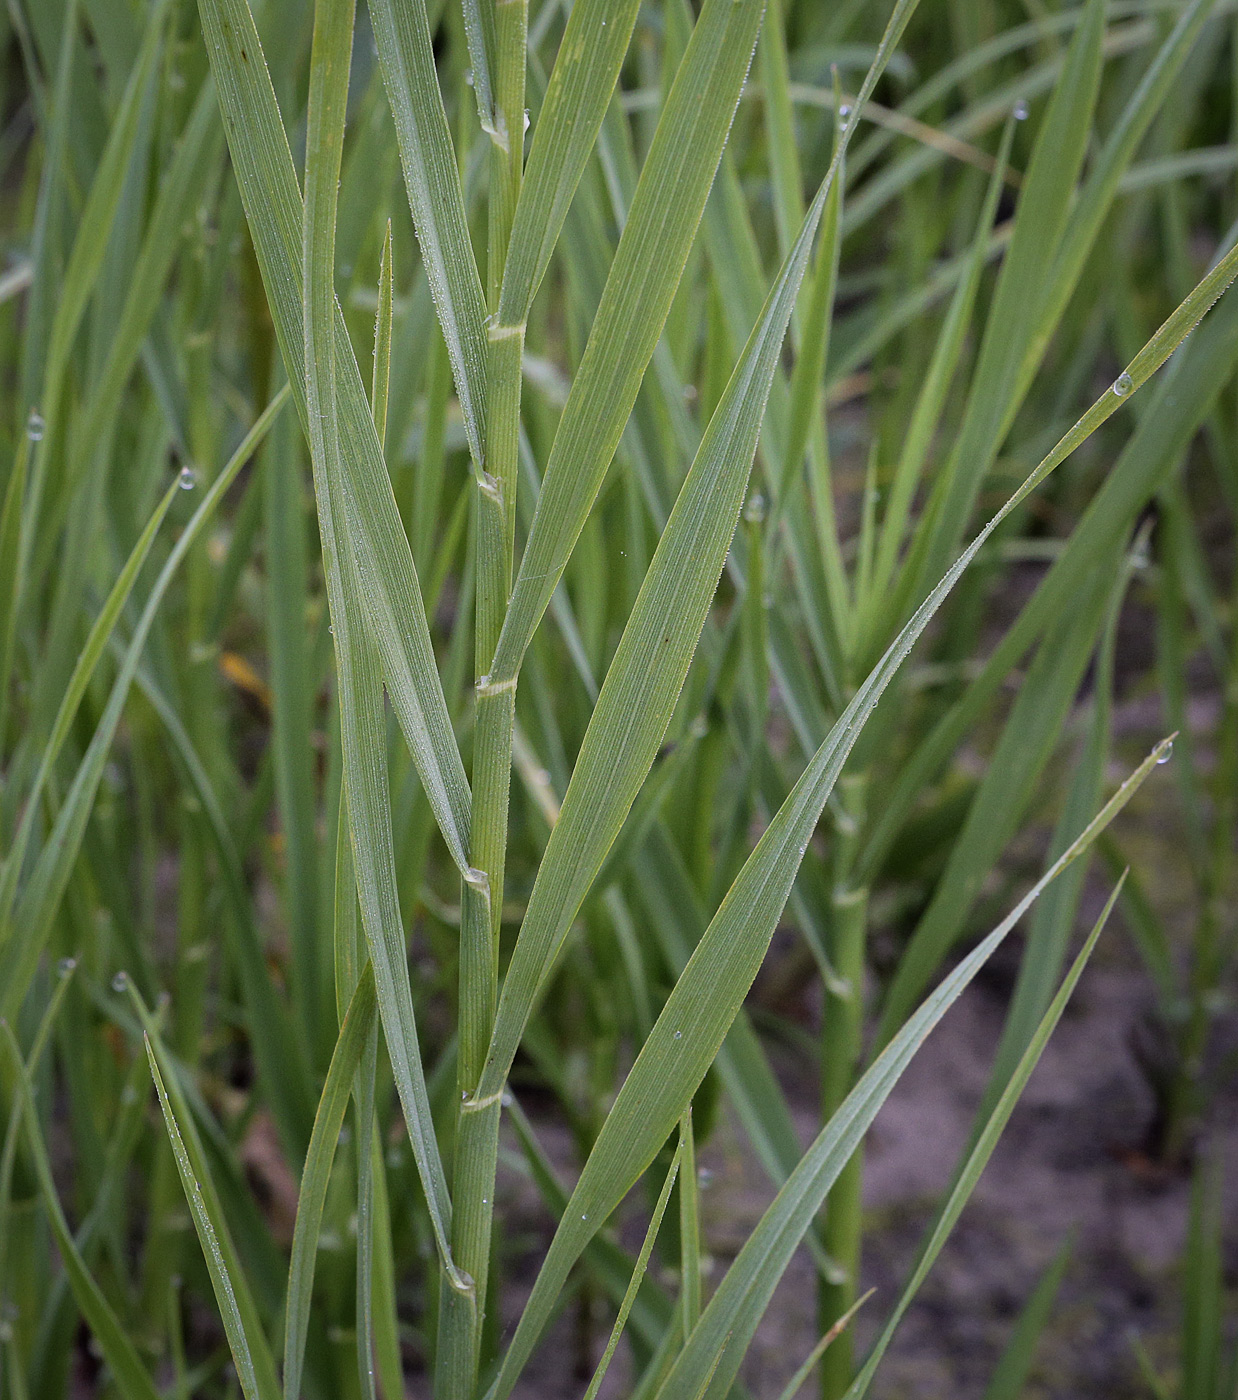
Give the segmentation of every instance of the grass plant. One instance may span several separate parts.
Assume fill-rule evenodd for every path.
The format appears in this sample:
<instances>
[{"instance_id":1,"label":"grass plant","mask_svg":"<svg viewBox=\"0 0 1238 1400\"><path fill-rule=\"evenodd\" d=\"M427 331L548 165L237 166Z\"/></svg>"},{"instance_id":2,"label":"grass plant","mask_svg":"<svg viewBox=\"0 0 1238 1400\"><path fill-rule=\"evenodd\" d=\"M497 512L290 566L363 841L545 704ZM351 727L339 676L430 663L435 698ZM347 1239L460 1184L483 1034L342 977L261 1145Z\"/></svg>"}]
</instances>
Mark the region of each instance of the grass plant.
<instances>
[{"instance_id":1,"label":"grass plant","mask_svg":"<svg viewBox=\"0 0 1238 1400\"><path fill-rule=\"evenodd\" d=\"M997 0L700 0L37 0L12 0L2 21L6 272L0 279L5 444L0 459L0 1099L0 1395L49 1400L72 1394L507 1398L565 1308L581 1320L584 1394L708 1400L745 1392L743 1359L796 1252L812 1259L820 1339L786 1391L859 1400L967 1201L1117 904L1175 1026L1163 1142L1181 1158L1207 1105L1202 1065L1232 981L1233 781L1238 745L1230 572L1206 545L1217 518L1196 477L1215 474L1232 547L1238 250L1233 206L1232 7L1226 0L1089 0L1054 11ZM973 1134L895 1307L861 1298L863 1137L933 1027L1025 919L1015 990ZM733 1260L711 1273L696 1159L724 1114L768 1179L769 1203ZM1147 891L1158 856L1137 821L1173 752L1200 917L1186 957ZM1114 748L1124 608L1153 595L1165 736L1144 756ZM751 988L762 971L820 994L810 1033L780 1028L821 1097L818 1132L801 1140ZM513 1313L505 1179L514 1164L556 1220L527 1298ZM1031 1300L989 1391L1017 1396L1067 1261L1063 1253ZM1188 710L1196 650L1223 697L1208 769ZM1223 1351L1215 1280L1187 1301L1201 1356ZM1086 939L1073 942L1097 842L1112 876ZM1215 1272L1216 1204L1203 1184L1189 1248ZM577 1156L570 1182L541 1139L547 1094ZM889 1311L865 1354L850 1326L859 1306ZM1191 1372L1181 1394L1218 1400L1223 1390ZM614 1226L636 1214L642 1243L631 1252Z\"/></svg>"}]
</instances>

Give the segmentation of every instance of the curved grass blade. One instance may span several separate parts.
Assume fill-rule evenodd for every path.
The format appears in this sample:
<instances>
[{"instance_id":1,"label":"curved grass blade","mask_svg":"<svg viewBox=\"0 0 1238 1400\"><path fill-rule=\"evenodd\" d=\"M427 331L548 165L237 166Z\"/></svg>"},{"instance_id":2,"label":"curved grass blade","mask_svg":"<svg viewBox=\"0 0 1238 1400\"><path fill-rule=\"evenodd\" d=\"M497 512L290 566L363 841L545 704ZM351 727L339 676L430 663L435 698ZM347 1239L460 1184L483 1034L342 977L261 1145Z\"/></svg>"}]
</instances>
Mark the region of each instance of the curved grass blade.
<instances>
[{"instance_id":1,"label":"curved grass blade","mask_svg":"<svg viewBox=\"0 0 1238 1400\"><path fill-rule=\"evenodd\" d=\"M1057 746L1109 608L1107 580L1094 573L1075 594L1075 605L1049 628L1027 673L924 914L918 922L885 995L877 1044L881 1044L900 1025L964 929L967 916L986 873L993 868L1015 834L1042 773Z\"/></svg>"},{"instance_id":2,"label":"curved grass blade","mask_svg":"<svg viewBox=\"0 0 1238 1400\"><path fill-rule=\"evenodd\" d=\"M20 1129L24 1118L21 1095L13 1095L0 1158L0 1278L8 1278L7 1266L8 1260L13 1180ZM47 1045L70 981L76 969L76 960L70 959L61 970L59 984L53 992L41 1017L25 1062L27 1082L32 1082Z\"/></svg>"},{"instance_id":3,"label":"curved grass blade","mask_svg":"<svg viewBox=\"0 0 1238 1400\"><path fill-rule=\"evenodd\" d=\"M367 961L342 1024L320 1100L301 1180L289 1271L284 1359L284 1400L296 1400L300 1393L305 1344L309 1326L314 1274L322 1216L334 1155L352 1087L374 1020L376 1002L372 964Z\"/></svg>"},{"instance_id":4,"label":"curved grass blade","mask_svg":"<svg viewBox=\"0 0 1238 1400\"><path fill-rule=\"evenodd\" d=\"M371 400L372 415L380 445L385 445L389 393L393 314L393 253L391 220L388 218L382 252L376 313Z\"/></svg>"},{"instance_id":5,"label":"curved grass blade","mask_svg":"<svg viewBox=\"0 0 1238 1400\"><path fill-rule=\"evenodd\" d=\"M158 1026L130 978L126 980L126 990L137 1013L165 1121L176 1155L178 1169L210 1269L213 1260L220 1268L220 1281L227 1280L226 1297L230 1299L231 1316L250 1359L252 1370L258 1380L260 1400L276 1400L280 1394L275 1366L245 1272L242 1268L188 1098L192 1091L180 1083L179 1071L167 1049ZM229 1305L220 1297L213 1269L212 1282L227 1327ZM210 1230L205 1236L199 1222L199 1211L194 1209L195 1198L200 1208L200 1218Z\"/></svg>"},{"instance_id":6,"label":"curved grass blade","mask_svg":"<svg viewBox=\"0 0 1238 1400\"><path fill-rule=\"evenodd\" d=\"M846 1400L862 1400L898 1325L958 1219L1030 1077L1079 980L1121 890L1125 876L1117 882L1082 949L1046 1011L985 1122L956 1179L900 1300L867 1361L846 1395Z\"/></svg>"},{"instance_id":7,"label":"curved grass blade","mask_svg":"<svg viewBox=\"0 0 1238 1400\"><path fill-rule=\"evenodd\" d=\"M1149 127L1167 99L1203 27L1216 6L1216 0L1192 0L1184 8L1102 146L1073 207L1058 249L1052 283L1037 331L1027 348L1015 401L1020 401L1080 276L1126 172Z\"/></svg>"},{"instance_id":8,"label":"curved grass blade","mask_svg":"<svg viewBox=\"0 0 1238 1400\"><path fill-rule=\"evenodd\" d=\"M1012 1337L994 1369L982 1400L1020 1400L1030 1373L1037 1346L1057 1296L1071 1253L1073 1240L1068 1236L1039 1281L1031 1297L1020 1314Z\"/></svg>"},{"instance_id":9,"label":"curved grass blade","mask_svg":"<svg viewBox=\"0 0 1238 1400\"><path fill-rule=\"evenodd\" d=\"M567 932L656 757L700 637L735 530L784 336L808 263L816 231L845 152L845 139L838 149L708 427L661 538L600 693L541 865L503 987L486 1064L476 1098L483 1101L500 1091L532 1009ZM867 98L914 7L914 0L904 0L895 11L860 97ZM540 514L551 482L549 469L537 507Z\"/></svg>"},{"instance_id":10,"label":"curved grass blade","mask_svg":"<svg viewBox=\"0 0 1238 1400\"><path fill-rule=\"evenodd\" d=\"M39 537L44 493L52 463L65 437L60 406L70 354L101 270L139 128L139 114L163 35L166 0L162 0L149 16L146 36L125 88L82 211L68 263L49 294L56 299L41 367L40 403L30 403L30 414L44 423L36 439L28 433L19 446L16 469L9 481L1 524L4 553L0 558L0 693L0 746L3 742L17 622L35 541ZM42 268L53 181L58 182L67 128L77 4L66 8L58 77L57 110L50 135L51 146L35 235L36 280L23 376L32 382L44 327L40 292L49 287Z\"/></svg>"},{"instance_id":11,"label":"curved grass blade","mask_svg":"<svg viewBox=\"0 0 1238 1400\"><path fill-rule=\"evenodd\" d=\"M1120 394L1109 391L1086 412L983 528L918 609L852 699L761 838L723 902L666 1003L602 1127L555 1236L496 1383L497 1400L504 1400L548 1317L568 1272L585 1244L647 1167L707 1072L763 960L805 850L838 775L878 700L943 600L998 525L1168 357L1238 273L1238 247L1218 263L1129 364ZM1053 868L1054 874L1068 862L1065 856Z\"/></svg>"},{"instance_id":12,"label":"curved grass blade","mask_svg":"<svg viewBox=\"0 0 1238 1400\"><path fill-rule=\"evenodd\" d=\"M7 927L22 865L45 786L99 660L113 632L160 526L178 491L178 483L174 481L163 496L132 549L91 629L79 655L41 754L40 764L29 793L21 822L0 870L0 944L7 938Z\"/></svg>"},{"instance_id":13,"label":"curved grass blade","mask_svg":"<svg viewBox=\"0 0 1238 1400\"><path fill-rule=\"evenodd\" d=\"M0 954L0 1015L12 1017L24 997L78 853L109 750L146 641L161 601L185 554L201 532L220 500L266 433L288 396L285 388L271 401L208 490L173 548L149 596L100 719L42 852L18 901L10 935Z\"/></svg>"},{"instance_id":14,"label":"curved grass blade","mask_svg":"<svg viewBox=\"0 0 1238 1400\"><path fill-rule=\"evenodd\" d=\"M862 1078L814 1142L743 1247L708 1305L660 1392L657 1400L714 1400L728 1391L750 1340L776 1286L804 1234L810 1227L832 1184L853 1153L895 1084L932 1029L1051 880L1079 856L1123 807L1157 763L1169 741L1160 743L1119 789L1086 830L1005 918L924 1002ZM701 1389L701 1376L711 1374L711 1384Z\"/></svg>"},{"instance_id":15,"label":"curved grass blade","mask_svg":"<svg viewBox=\"0 0 1238 1400\"><path fill-rule=\"evenodd\" d=\"M6 1020L0 1028L15 1074L16 1091L25 1123L36 1175L54 1237L76 1301L123 1393L137 1400L158 1400L159 1392L142 1362L130 1337L83 1261L61 1208L39 1124L28 1071L10 1025Z\"/></svg>"},{"instance_id":16,"label":"curved grass blade","mask_svg":"<svg viewBox=\"0 0 1238 1400\"><path fill-rule=\"evenodd\" d=\"M813 1369L831 1344L844 1332L860 1309L877 1290L871 1289L856 1301L820 1339L808 1356L784 1388L778 1400L794 1400Z\"/></svg>"},{"instance_id":17,"label":"curved grass blade","mask_svg":"<svg viewBox=\"0 0 1238 1400\"><path fill-rule=\"evenodd\" d=\"M479 469L485 461L486 343L487 305L472 248L454 150L439 87L424 0L372 0L370 17L395 125L407 192L427 277L454 374L470 452ZM488 90L488 67L473 53L474 77ZM478 87L479 108L491 104Z\"/></svg>"},{"instance_id":18,"label":"curved grass blade","mask_svg":"<svg viewBox=\"0 0 1238 1400\"><path fill-rule=\"evenodd\" d=\"M1238 360L1238 299L1221 305L1173 361L1131 438L1047 574L957 704L950 709L904 764L882 811L874 822L859 866L862 879L872 880L930 777L941 768L1012 669L1054 617L1071 607L1073 598L1093 568L1103 565L1116 573L1128 535L1140 510L1168 477L1223 385L1229 381ZM1106 396L1115 406L1121 398Z\"/></svg>"},{"instance_id":19,"label":"curved grass blade","mask_svg":"<svg viewBox=\"0 0 1238 1400\"><path fill-rule=\"evenodd\" d=\"M274 1396L260 1386L249 1338L216 1230L176 1121L152 1046L146 1037L146 1050L178 1171L201 1244L242 1390L247 1400L274 1400Z\"/></svg>"},{"instance_id":20,"label":"curved grass blade","mask_svg":"<svg viewBox=\"0 0 1238 1400\"><path fill-rule=\"evenodd\" d=\"M606 1374L645 1275L654 1244L657 1238L670 1196L684 1159L684 1139L681 1134L680 1144L667 1173L652 1214L651 1219L605 1349L586 1390L584 1400L595 1400Z\"/></svg>"}]
</instances>

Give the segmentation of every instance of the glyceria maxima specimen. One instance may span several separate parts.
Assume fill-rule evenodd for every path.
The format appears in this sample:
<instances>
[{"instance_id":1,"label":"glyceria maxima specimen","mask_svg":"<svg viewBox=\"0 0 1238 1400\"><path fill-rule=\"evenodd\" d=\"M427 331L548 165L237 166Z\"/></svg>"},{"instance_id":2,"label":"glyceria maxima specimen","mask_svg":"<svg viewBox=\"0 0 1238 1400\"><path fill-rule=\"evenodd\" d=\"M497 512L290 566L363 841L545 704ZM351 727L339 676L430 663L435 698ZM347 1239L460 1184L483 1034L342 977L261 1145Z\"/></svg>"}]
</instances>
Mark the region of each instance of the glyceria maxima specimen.
<instances>
[{"instance_id":1,"label":"glyceria maxima specimen","mask_svg":"<svg viewBox=\"0 0 1238 1400\"><path fill-rule=\"evenodd\" d=\"M608 1255L607 1289L634 1344L649 1395L725 1392L792 1251L806 1238L820 1268L823 1333L851 1314L858 1251L857 1143L908 1059L1017 914L921 1001L965 925L977 879L993 869L1062 730L1084 667L1110 645L1129 523L1169 444L1189 435L1233 361L1228 303L1207 325L1208 374L1159 397L1005 642L923 733L895 734L908 658L975 559L1018 528L1028 495L1142 389L1230 282L1235 254L1227 252L1074 425L1050 417L1036 470L961 552L976 502L1060 325L1144 131L1172 88L1211 8L1193 3L1165 34L1112 26L1100 2L1073 12L1054 57L1020 102L1048 94L1025 139L1007 101L995 105L996 158L980 148L984 124L915 154L964 151L988 171L968 196L961 249L929 289L946 317L928 339L890 479L874 456L857 520L844 519L825 417L845 357L891 333L902 307L848 343L839 292L842 243L868 204L847 205L848 172L878 166L889 190L903 177L864 115L917 9L899 2L851 92L792 84L787 38L803 7L724 0L660 8L662 70L621 110L641 6L578 0L561 26L553 5L370 3L377 77L350 127L349 79L366 65L350 4L314 7L302 181L293 154L295 75L275 46L288 6L253 15L244 0L200 0L206 59L258 272L248 311L269 315L280 357L263 381L265 452L268 586L285 619L307 615L306 539L280 527L297 491L294 407L310 450L328 621L313 645L281 634L276 696L280 820L295 827L298 872L320 864L328 897L299 888L291 1010L263 964L236 833L218 793L211 719L195 697L188 731L158 687L148 691L204 814L184 857L185 880L227 869L229 954L250 1020L258 1081L302 1190L283 1316L270 1314L270 1250L237 1231L231 1180L196 1136L192 1038L172 1044L178 997L200 1007L203 983L183 968L168 1027L151 1010L158 981L134 978L128 1024L143 1024L169 1135L164 1180L185 1185L244 1390L269 1394L282 1330L285 1393L312 1393L326 1374L311 1319L325 1223L351 1198L357 1219L354 1341L362 1389L399 1385L389 1169L375 1135L388 1060L410 1147L399 1210L421 1197L438 1276L425 1339L439 1396L509 1393L583 1256L598 1259L603 1226L677 1131L681 1295L672 1305L649 1263L672 1190L663 1174L653 1224L635 1261ZM632 1063L613 1102L599 1094L595 1130L532 1295L505 1347L496 1351L496 1171L505 1108L538 1159L508 1082L521 1050L545 1058L540 1008L553 975L573 957L573 929L612 919L631 1002ZM1036 645L1018 713L884 999L876 1058L866 1066L861 995L872 886L900 823L995 686ZM803 1154L742 1004L789 907L826 985L823 1135ZM79 855L103 765L142 652L139 626L123 684L46 843L29 824L0 881L12 1006L27 994ZM713 1065L776 1190L774 1203L712 1298L701 1285L692 1104ZM957 1214L1083 963L1059 986L1064 943L1047 935L947 1217ZM382 236L373 374L357 364L358 323L376 299L356 286L352 151L402 174L421 262L409 280L407 220ZM1100 704L1042 887L1068 928L1087 849L1155 764L1150 758L1108 804L1101 789L1108 714ZM407 957L408 903L450 871L459 900L433 894L453 942L453 1051L434 1062ZM14 490L25 539L2 598L40 596L48 558L40 518L59 509L56 457L32 440ZM160 500L62 691L72 718L174 498ZM303 753L309 723L289 692L311 670L334 677L322 834ZM752 233L736 140L768 169L776 272L767 277ZM1090 140L1107 54L1152 45L1102 142ZM610 605L597 523L623 502L631 587L620 608ZM115 124L114 184L141 132L136 104L159 67L143 47ZM862 1385L843 1336L824 1352L827 1395ZM784 139L809 99L827 116L820 150ZM403 475L412 401L424 404L422 477ZM1026 158L1013 228L994 228L1016 150ZM410 324L423 328L426 396L409 389ZM771 680L791 720L791 750L770 743ZM83 1263L74 1294L116 1348ZM436 651L435 602L449 574L456 614ZM668 995L646 962L654 928L674 984ZM647 919L641 901L685 876L687 888ZM441 542L416 505L450 499ZM548 685L547 633L573 671ZM210 154L205 98L186 130ZM118 197L108 184L89 207L101 223ZM190 557L188 597L203 595L204 566ZM1069 594L1081 605L1059 624L1051 600ZM336 1147L352 1100L355 1150ZM82 253L73 273L90 287L98 267ZM64 435L58 388L45 430ZM742 103L759 83L761 127ZM883 783L883 752L907 762ZM958 411L954 451L937 444ZM988 309L974 367L967 347Z\"/></svg>"}]
</instances>

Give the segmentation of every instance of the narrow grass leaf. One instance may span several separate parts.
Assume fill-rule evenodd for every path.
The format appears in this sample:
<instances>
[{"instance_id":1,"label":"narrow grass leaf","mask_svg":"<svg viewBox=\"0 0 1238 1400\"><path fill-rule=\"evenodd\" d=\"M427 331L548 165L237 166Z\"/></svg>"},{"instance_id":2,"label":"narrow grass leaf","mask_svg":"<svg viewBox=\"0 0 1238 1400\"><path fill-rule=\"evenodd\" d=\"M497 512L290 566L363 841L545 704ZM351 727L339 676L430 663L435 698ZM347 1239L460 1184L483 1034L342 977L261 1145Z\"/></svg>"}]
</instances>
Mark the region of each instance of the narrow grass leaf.
<instances>
[{"instance_id":1,"label":"narrow grass leaf","mask_svg":"<svg viewBox=\"0 0 1238 1400\"><path fill-rule=\"evenodd\" d=\"M313 1085L304 1045L271 976L263 938L234 836L218 794L204 763L173 705L144 666L138 665L135 682L162 723L174 757L201 809L202 819L219 864L223 892L234 917L223 925L228 949L238 973L258 1080L274 1117L282 1145L290 1160L300 1162L308 1142L313 1118Z\"/></svg>"},{"instance_id":2,"label":"narrow grass leaf","mask_svg":"<svg viewBox=\"0 0 1238 1400\"><path fill-rule=\"evenodd\" d=\"M895 1309L867 1361L848 1392L846 1400L862 1400L904 1313L914 1298L971 1195L1029 1079L1078 982L1120 893L1122 881L1118 880L1083 947L1044 1015L986 1120L960 1171Z\"/></svg>"},{"instance_id":3,"label":"narrow grass leaf","mask_svg":"<svg viewBox=\"0 0 1238 1400\"><path fill-rule=\"evenodd\" d=\"M225 1261L219 1237L180 1132L153 1049L147 1038L146 1049L178 1172L202 1248L242 1390L247 1400L275 1400L260 1387L247 1329L239 1307L230 1272Z\"/></svg>"},{"instance_id":4,"label":"narrow grass leaf","mask_svg":"<svg viewBox=\"0 0 1238 1400\"><path fill-rule=\"evenodd\" d=\"M1238 360L1238 300L1231 299L1222 304L1194 338L1186 342L1155 393L1144 416L1050 570L957 703L947 712L901 768L888 800L872 825L860 863L860 876L871 880L929 780L942 766L1033 641L1071 602L1091 571L1100 565L1117 572L1128 534L1140 510L1169 475ZM1162 363L1163 336L1180 345L1192 321L1217 293L1212 281L1197 288L1181 309L1187 325L1164 326L1142 351ZM1089 412L1116 411L1125 398L1110 391Z\"/></svg>"},{"instance_id":5,"label":"narrow grass leaf","mask_svg":"<svg viewBox=\"0 0 1238 1400\"><path fill-rule=\"evenodd\" d=\"M1040 777L1056 746L1103 625L1109 602L1107 580L1094 575L1076 592L1075 606L1049 629L1023 682L928 907L917 924L886 994L878 1038L883 1043L903 1021L959 936L987 872L996 866L1002 852L1015 834Z\"/></svg>"},{"instance_id":6,"label":"narrow grass leaf","mask_svg":"<svg viewBox=\"0 0 1238 1400\"><path fill-rule=\"evenodd\" d=\"M375 326L371 403L372 415L380 446L385 445L390 384L394 283L392 229L390 218L387 222L381 260Z\"/></svg>"},{"instance_id":7,"label":"narrow grass leaf","mask_svg":"<svg viewBox=\"0 0 1238 1400\"><path fill-rule=\"evenodd\" d=\"M323 1210L336 1148L353 1084L374 1021L375 993L372 964L367 962L344 1018L323 1089L301 1179L289 1270L284 1355L284 1400L297 1400L300 1394L305 1345L309 1327L314 1275ZM362 1144L362 1150L369 1152L369 1142Z\"/></svg>"},{"instance_id":8,"label":"narrow grass leaf","mask_svg":"<svg viewBox=\"0 0 1238 1400\"><path fill-rule=\"evenodd\" d=\"M879 1109L930 1032L1037 897L1058 873L1079 856L1126 804L1156 764L1166 746L1160 744L1118 790L1078 840L1004 919L925 1001L855 1087L810 1148L743 1247L706 1308L659 1394L659 1400L688 1400L725 1395L733 1381L750 1340L791 1257L814 1220L832 1184L852 1156ZM703 1376L713 1377L703 1390Z\"/></svg>"},{"instance_id":9,"label":"narrow grass leaf","mask_svg":"<svg viewBox=\"0 0 1238 1400\"><path fill-rule=\"evenodd\" d=\"M825 1352L850 1324L859 1310L877 1290L871 1289L857 1300L820 1339L781 1392L779 1400L794 1400L810 1374Z\"/></svg>"},{"instance_id":10,"label":"narrow grass leaf","mask_svg":"<svg viewBox=\"0 0 1238 1400\"><path fill-rule=\"evenodd\" d=\"M1071 1256L1073 1240L1068 1237L1038 1282L1032 1295L1020 1313L1013 1335L992 1373L982 1400L1020 1400L1031 1372L1037 1346L1049 1318Z\"/></svg>"},{"instance_id":11,"label":"narrow grass leaf","mask_svg":"<svg viewBox=\"0 0 1238 1400\"><path fill-rule=\"evenodd\" d=\"M177 483L173 482L160 501L133 547L83 645L42 751L39 766L28 794L20 825L0 870L0 943L8 938L7 927L30 837L50 773L64 743L91 678L114 630L165 516L177 493Z\"/></svg>"},{"instance_id":12,"label":"narrow grass leaf","mask_svg":"<svg viewBox=\"0 0 1238 1400\"><path fill-rule=\"evenodd\" d=\"M479 469L485 459L486 346L484 294L472 248L454 150L439 87L424 0L373 0L369 13L395 125L406 188L429 285L450 358L470 450ZM483 43L473 57L479 104L491 108Z\"/></svg>"},{"instance_id":13,"label":"narrow grass leaf","mask_svg":"<svg viewBox=\"0 0 1238 1400\"><path fill-rule=\"evenodd\" d=\"M657 1200L634 1268L605 1348L585 1393L584 1400L595 1400L604 1379L643 1280L673 1187L680 1172L683 1160L683 1140L681 1136L680 1147L673 1158Z\"/></svg>"},{"instance_id":14,"label":"narrow grass leaf","mask_svg":"<svg viewBox=\"0 0 1238 1400\"><path fill-rule=\"evenodd\" d=\"M28 1071L10 1025L6 1021L0 1029L14 1070L16 1094L25 1120L27 1135L39 1188L57 1246L76 1302L99 1345L105 1359L123 1393L134 1400L158 1400L159 1393L126 1330L83 1260L61 1208L40 1127Z\"/></svg>"},{"instance_id":15,"label":"narrow grass leaf","mask_svg":"<svg viewBox=\"0 0 1238 1400\"><path fill-rule=\"evenodd\" d=\"M1021 399L1077 283L1126 172L1153 120L1163 107L1208 18L1216 8L1216 0L1192 0L1182 10L1174 26L1136 87L1099 152L1079 193L1062 236L1047 300L1041 311L1039 326L1028 347L1021 370L1021 380L1010 411Z\"/></svg>"},{"instance_id":16,"label":"narrow grass leaf","mask_svg":"<svg viewBox=\"0 0 1238 1400\"><path fill-rule=\"evenodd\" d=\"M499 325L523 325L548 265L570 205L605 116L628 46L639 8L639 0L580 0L571 7L534 133L510 237L499 305Z\"/></svg>"},{"instance_id":17,"label":"narrow grass leaf","mask_svg":"<svg viewBox=\"0 0 1238 1400\"><path fill-rule=\"evenodd\" d=\"M56 287L56 308L50 329L39 409L45 426L35 446L26 511L23 519L22 560L28 559L39 518L43 492L53 460L53 448L64 440L61 397L69 367L70 352L101 271L139 129L139 117L147 83L151 80L163 36L168 0L160 0L148 19L142 49L132 70L82 211L70 259Z\"/></svg>"},{"instance_id":18,"label":"narrow grass leaf","mask_svg":"<svg viewBox=\"0 0 1238 1400\"><path fill-rule=\"evenodd\" d=\"M266 433L288 395L282 390L258 419L209 489L175 544L149 596L96 729L30 877L18 900L11 933L0 954L0 1015L12 1017L25 994L75 862L113 738L146 641L162 599L179 566L226 491Z\"/></svg>"}]
</instances>

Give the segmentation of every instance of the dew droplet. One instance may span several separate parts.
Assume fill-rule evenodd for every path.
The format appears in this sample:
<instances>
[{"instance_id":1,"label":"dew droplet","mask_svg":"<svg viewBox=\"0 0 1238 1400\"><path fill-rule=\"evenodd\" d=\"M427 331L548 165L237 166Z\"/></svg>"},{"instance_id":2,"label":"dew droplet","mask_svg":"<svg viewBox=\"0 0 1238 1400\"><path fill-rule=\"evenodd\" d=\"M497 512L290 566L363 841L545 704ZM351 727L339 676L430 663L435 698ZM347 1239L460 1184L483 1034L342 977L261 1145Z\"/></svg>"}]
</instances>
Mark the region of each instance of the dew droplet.
<instances>
[{"instance_id":1,"label":"dew droplet","mask_svg":"<svg viewBox=\"0 0 1238 1400\"><path fill-rule=\"evenodd\" d=\"M1029 109L1028 104L1025 100L1021 99L1014 104L1013 111L1014 120L1021 122L1026 120L1029 114Z\"/></svg>"},{"instance_id":2,"label":"dew droplet","mask_svg":"<svg viewBox=\"0 0 1238 1400\"><path fill-rule=\"evenodd\" d=\"M111 984L114 991L118 993L123 993L126 989L128 985L128 974L123 970L116 972L113 978Z\"/></svg>"},{"instance_id":3,"label":"dew droplet","mask_svg":"<svg viewBox=\"0 0 1238 1400\"><path fill-rule=\"evenodd\" d=\"M587 1221L588 1217L586 1213L582 1213L581 1217L582 1221Z\"/></svg>"},{"instance_id":4,"label":"dew droplet","mask_svg":"<svg viewBox=\"0 0 1238 1400\"><path fill-rule=\"evenodd\" d=\"M65 957L60 959L57 965L58 975L63 978L66 978L72 974L76 967L78 961L73 957Z\"/></svg>"},{"instance_id":5,"label":"dew droplet","mask_svg":"<svg viewBox=\"0 0 1238 1400\"><path fill-rule=\"evenodd\" d=\"M44 436L46 425L43 417L36 408L32 408L27 421L27 436L32 441L40 441Z\"/></svg>"},{"instance_id":6,"label":"dew droplet","mask_svg":"<svg viewBox=\"0 0 1238 1400\"><path fill-rule=\"evenodd\" d=\"M1122 372L1114 382L1112 386L1112 392L1119 397L1124 397L1130 393L1133 386L1133 381L1128 373Z\"/></svg>"},{"instance_id":7,"label":"dew droplet","mask_svg":"<svg viewBox=\"0 0 1238 1400\"><path fill-rule=\"evenodd\" d=\"M674 1033L673 1038L676 1040L680 1040L682 1037L682 1031L677 1029Z\"/></svg>"},{"instance_id":8,"label":"dew droplet","mask_svg":"<svg viewBox=\"0 0 1238 1400\"><path fill-rule=\"evenodd\" d=\"M192 467L185 465L180 470L178 477L178 484L181 489L186 491L194 489L197 483L197 478L196 473Z\"/></svg>"},{"instance_id":9,"label":"dew droplet","mask_svg":"<svg viewBox=\"0 0 1238 1400\"><path fill-rule=\"evenodd\" d=\"M843 102L839 107L838 114L841 120L846 121L850 116L853 110L851 104Z\"/></svg>"},{"instance_id":10,"label":"dew droplet","mask_svg":"<svg viewBox=\"0 0 1238 1400\"><path fill-rule=\"evenodd\" d=\"M1173 755L1173 741L1167 742L1161 752L1158 756L1157 761L1157 765L1163 765L1169 762Z\"/></svg>"}]
</instances>

